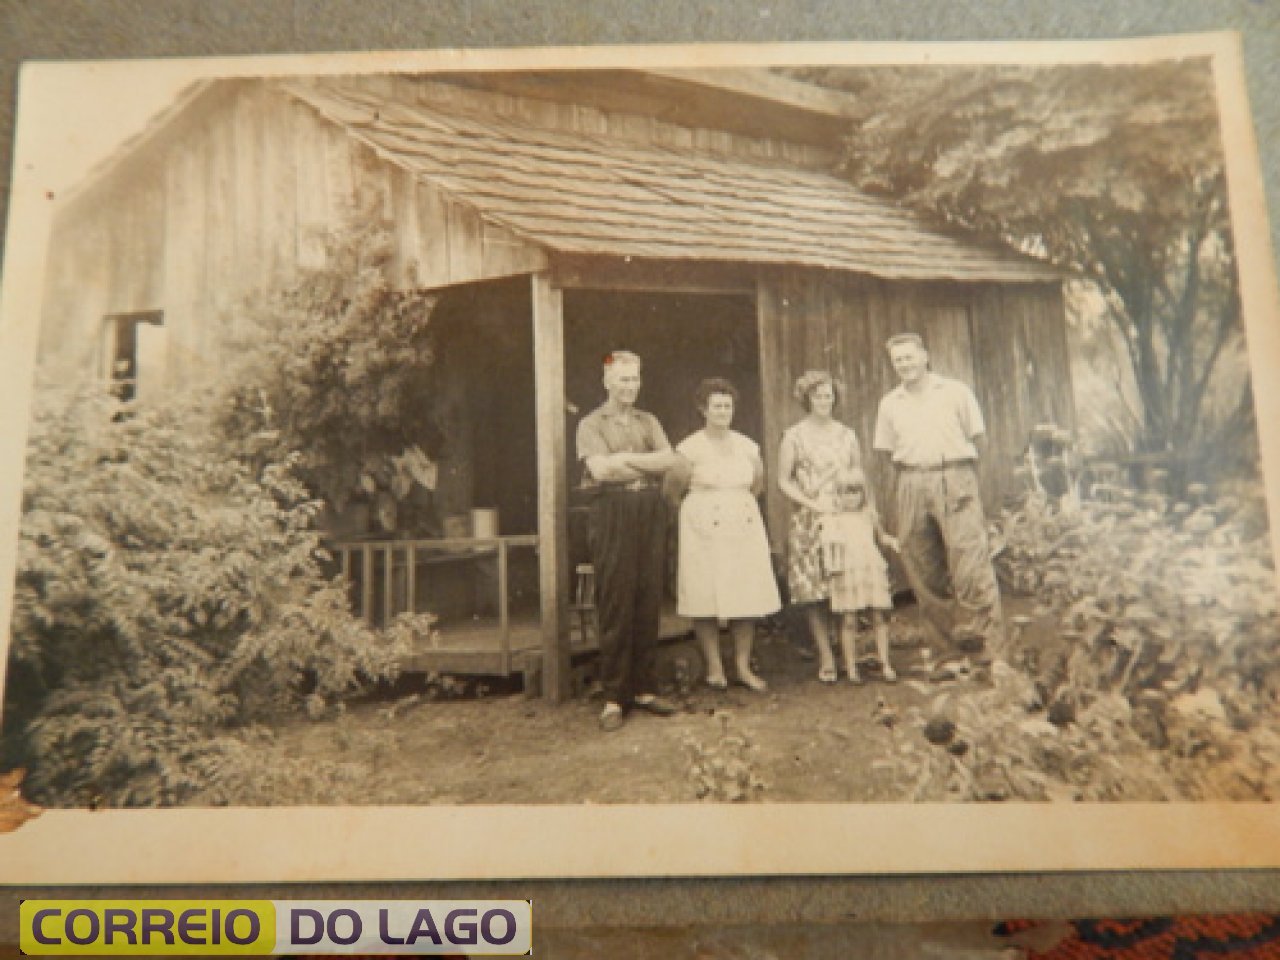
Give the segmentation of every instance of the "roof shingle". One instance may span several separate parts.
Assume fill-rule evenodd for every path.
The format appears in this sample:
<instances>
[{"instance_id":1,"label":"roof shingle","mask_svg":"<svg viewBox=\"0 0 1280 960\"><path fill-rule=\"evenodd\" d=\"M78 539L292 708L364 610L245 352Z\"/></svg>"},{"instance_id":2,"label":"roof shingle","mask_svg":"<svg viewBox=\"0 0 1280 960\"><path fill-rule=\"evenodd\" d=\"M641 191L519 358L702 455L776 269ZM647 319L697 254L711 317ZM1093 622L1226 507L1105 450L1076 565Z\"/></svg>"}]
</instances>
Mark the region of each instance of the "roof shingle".
<instances>
[{"instance_id":1,"label":"roof shingle","mask_svg":"<svg viewBox=\"0 0 1280 960\"><path fill-rule=\"evenodd\" d=\"M869 274L887 279L1040 282L1063 279L1062 272L1036 259L936 230L913 213L861 192L838 177L802 168L537 128L505 118L457 114L432 106L402 102L333 82L284 82L287 92L374 150L377 154L476 209L482 217L554 252L685 261L704 260L809 266Z\"/></svg>"}]
</instances>

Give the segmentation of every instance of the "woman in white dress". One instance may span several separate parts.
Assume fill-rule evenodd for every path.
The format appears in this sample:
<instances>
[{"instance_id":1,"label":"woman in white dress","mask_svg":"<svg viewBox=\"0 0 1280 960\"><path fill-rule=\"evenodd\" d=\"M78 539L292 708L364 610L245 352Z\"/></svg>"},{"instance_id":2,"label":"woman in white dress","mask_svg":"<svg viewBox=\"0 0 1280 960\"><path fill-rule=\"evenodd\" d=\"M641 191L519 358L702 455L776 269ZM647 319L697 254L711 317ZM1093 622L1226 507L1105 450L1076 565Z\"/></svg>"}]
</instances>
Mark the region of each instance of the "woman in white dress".
<instances>
[{"instance_id":1,"label":"woman in white dress","mask_svg":"<svg viewBox=\"0 0 1280 960\"><path fill-rule=\"evenodd\" d=\"M734 657L737 681L758 693L767 689L767 683L753 671L750 663L757 619L780 610L781 603L757 497L764 488L763 466L757 443L730 428L738 393L727 380L715 378L702 381L695 397L707 425L687 438L675 448L689 464L689 491L681 505L679 526L678 613L694 621L695 632L707 664L707 685L724 690L728 684L720 654L719 622L729 620L734 641Z\"/></svg>"}]
</instances>

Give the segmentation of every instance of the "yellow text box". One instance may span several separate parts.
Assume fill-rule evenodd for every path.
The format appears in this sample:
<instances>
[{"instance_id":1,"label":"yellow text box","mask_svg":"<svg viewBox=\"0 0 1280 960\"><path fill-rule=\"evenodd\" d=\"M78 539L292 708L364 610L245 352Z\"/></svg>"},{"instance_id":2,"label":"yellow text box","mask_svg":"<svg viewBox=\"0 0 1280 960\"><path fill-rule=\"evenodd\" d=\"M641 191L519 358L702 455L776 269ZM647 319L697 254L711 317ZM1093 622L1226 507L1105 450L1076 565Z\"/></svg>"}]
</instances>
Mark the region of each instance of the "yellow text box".
<instances>
[{"instance_id":1,"label":"yellow text box","mask_svg":"<svg viewBox=\"0 0 1280 960\"><path fill-rule=\"evenodd\" d=\"M274 903L268 900L23 900L20 906L20 947L25 954L38 956L115 955L154 956L174 955L213 956L271 954L276 944L276 913Z\"/></svg>"}]
</instances>

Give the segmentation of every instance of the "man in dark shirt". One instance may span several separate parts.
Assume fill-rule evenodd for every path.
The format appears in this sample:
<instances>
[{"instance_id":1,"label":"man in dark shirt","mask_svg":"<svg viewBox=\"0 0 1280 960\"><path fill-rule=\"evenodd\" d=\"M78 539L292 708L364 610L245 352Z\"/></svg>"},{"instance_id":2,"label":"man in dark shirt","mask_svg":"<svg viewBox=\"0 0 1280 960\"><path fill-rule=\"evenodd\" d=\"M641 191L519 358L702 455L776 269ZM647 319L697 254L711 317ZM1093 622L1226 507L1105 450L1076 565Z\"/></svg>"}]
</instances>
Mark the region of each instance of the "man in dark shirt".
<instances>
[{"instance_id":1,"label":"man in dark shirt","mask_svg":"<svg viewBox=\"0 0 1280 960\"><path fill-rule=\"evenodd\" d=\"M664 581L667 511L661 488L662 475L679 462L660 424L652 415L634 408L641 383L641 360L636 354L617 350L605 358L603 382L609 399L579 422L577 434L577 456L584 466L583 489L590 501L589 539L596 577L601 653L601 679L606 701L600 720L601 728L610 732L621 727L627 709L634 706L665 717L675 712L674 706L655 694L652 657L658 641Z\"/></svg>"}]
</instances>

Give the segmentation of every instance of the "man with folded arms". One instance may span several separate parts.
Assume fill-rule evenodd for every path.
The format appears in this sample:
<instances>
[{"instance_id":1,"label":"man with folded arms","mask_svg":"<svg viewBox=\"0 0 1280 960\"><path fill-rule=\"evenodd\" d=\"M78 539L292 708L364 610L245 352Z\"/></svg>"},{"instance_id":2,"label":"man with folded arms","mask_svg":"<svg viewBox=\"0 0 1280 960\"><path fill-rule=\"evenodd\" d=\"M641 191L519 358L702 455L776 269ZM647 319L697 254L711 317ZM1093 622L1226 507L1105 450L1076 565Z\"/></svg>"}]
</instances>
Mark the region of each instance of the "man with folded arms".
<instances>
[{"instance_id":1,"label":"man with folded arms","mask_svg":"<svg viewBox=\"0 0 1280 960\"><path fill-rule=\"evenodd\" d=\"M999 592L991 560L976 468L985 443L985 424L972 390L966 384L931 372L924 343L917 333L901 333L890 338L885 345L900 384L880 400L872 447L891 461L896 477L896 530L907 575L933 642L944 646L961 637L982 638L988 655L1001 657L1005 651Z\"/></svg>"},{"instance_id":2,"label":"man with folded arms","mask_svg":"<svg viewBox=\"0 0 1280 960\"><path fill-rule=\"evenodd\" d=\"M601 656L601 680L606 702L599 719L603 731L620 729L627 711L634 707L665 717L674 713L676 707L656 694L653 671L654 652L658 642L666 569L667 507L662 491L663 474L679 463L657 418L634 407L641 384L641 359L630 351L615 351L605 358L603 382L609 399L579 422L576 441L577 455L584 466L583 490L590 502L589 540L596 580Z\"/></svg>"}]
</instances>

